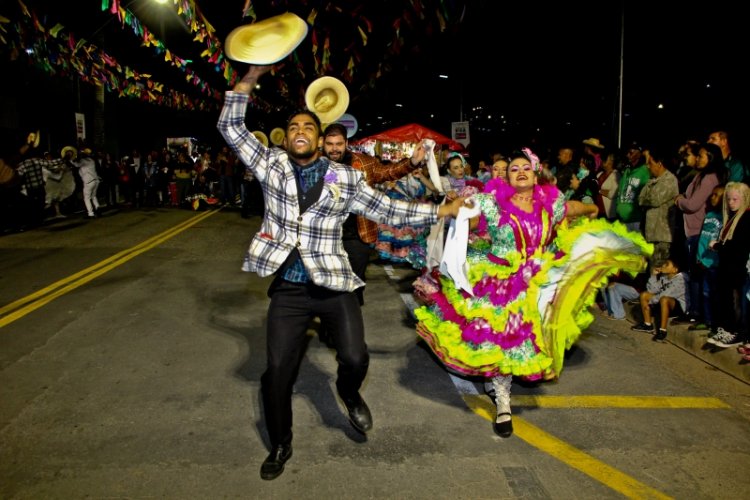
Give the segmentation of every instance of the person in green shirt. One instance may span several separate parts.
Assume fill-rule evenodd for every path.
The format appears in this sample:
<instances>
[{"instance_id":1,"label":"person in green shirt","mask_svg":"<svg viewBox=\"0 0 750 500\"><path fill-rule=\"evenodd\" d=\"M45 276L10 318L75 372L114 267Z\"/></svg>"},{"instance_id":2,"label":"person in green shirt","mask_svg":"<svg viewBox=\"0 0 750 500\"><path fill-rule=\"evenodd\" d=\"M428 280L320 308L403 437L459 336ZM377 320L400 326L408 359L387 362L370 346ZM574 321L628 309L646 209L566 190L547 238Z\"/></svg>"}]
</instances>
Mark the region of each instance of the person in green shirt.
<instances>
[{"instance_id":1,"label":"person in green shirt","mask_svg":"<svg viewBox=\"0 0 750 500\"><path fill-rule=\"evenodd\" d=\"M616 211L617 219L624 223L629 230L634 231L640 231L641 227L642 213L638 200L640 192L650 178L648 167L643 157L641 147L633 143L626 154L628 161L623 171L618 187L616 198Z\"/></svg>"}]
</instances>

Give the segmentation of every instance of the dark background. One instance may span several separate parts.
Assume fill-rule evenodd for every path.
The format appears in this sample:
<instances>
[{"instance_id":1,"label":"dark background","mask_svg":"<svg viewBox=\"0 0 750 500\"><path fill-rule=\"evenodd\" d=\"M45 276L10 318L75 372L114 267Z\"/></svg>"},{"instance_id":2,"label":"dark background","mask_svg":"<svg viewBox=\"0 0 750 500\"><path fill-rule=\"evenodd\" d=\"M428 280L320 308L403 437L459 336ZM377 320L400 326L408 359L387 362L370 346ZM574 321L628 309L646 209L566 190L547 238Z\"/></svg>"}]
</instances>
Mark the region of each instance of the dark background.
<instances>
[{"instance_id":1,"label":"dark background","mask_svg":"<svg viewBox=\"0 0 750 500\"><path fill-rule=\"evenodd\" d=\"M355 139L414 121L449 136L452 121L471 121L471 154L479 156L525 144L548 150L595 136L608 146L637 142L661 142L674 147L689 137L704 141L712 130L729 130L733 148L747 159L749 99L740 74L750 45L741 37L747 21L735 7L707 5L699 9L669 7L659 2L559 2L548 4L467 0L303 1L267 0L252 2L258 20L290 10L306 20L315 11L315 22L296 52L276 66L276 74L264 76L257 94L259 108L249 110L248 127L268 132L304 103L304 90L311 81L325 74L343 79L352 99L348 110L360 123ZM31 0L24 3L47 28L61 22L67 32L96 44L120 62L152 76L153 80L212 104L211 111L177 110L107 93L100 117L95 106L95 87L72 74L50 75L23 52L14 56L8 44L1 44L0 125L6 135L21 136L40 127L47 147L55 149L75 141L73 112L85 112L88 127L96 118L104 123L103 146L121 155L133 147L162 148L166 137L192 136L207 144L222 142L214 129L221 101L203 95L151 48L140 46L140 40L112 14L101 11L102 0L69 1ZM122 1L174 53L193 61L190 67L220 93L231 86L214 67L199 56L206 46L199 44L176 13L173 1L161 6L150 0ZM242 17L243 0L198 0L193 4L211 24L221 42L234 27L253 21ZM330 45L330 67L317 70L312 55L313 31L320 46L327 35ZM0 0L0 14L12 20L21 18L16 0ZM344 72L351 57L357 60L351 78ZM247 64L230 62L237 74L245 74ZM623 109L619 111L621 74ZM13 23L5 25L12 40ZM364 46L359 28L368 35Z\"/></svg>"}]
</instances>

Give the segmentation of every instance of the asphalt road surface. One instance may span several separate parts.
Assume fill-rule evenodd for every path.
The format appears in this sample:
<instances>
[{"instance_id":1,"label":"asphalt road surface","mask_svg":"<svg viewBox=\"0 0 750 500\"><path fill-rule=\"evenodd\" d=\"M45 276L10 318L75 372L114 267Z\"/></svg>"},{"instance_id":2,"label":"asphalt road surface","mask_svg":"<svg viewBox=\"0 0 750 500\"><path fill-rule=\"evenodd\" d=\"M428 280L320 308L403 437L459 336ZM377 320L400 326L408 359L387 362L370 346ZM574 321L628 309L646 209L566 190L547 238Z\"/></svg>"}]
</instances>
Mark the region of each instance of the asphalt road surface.
<instances>
[{"instance_id":1,"label":"asphalt road surface","mask_svg":"<svg viewBox=\"0 0 750 500\"><path fill-rule=\"evenodd\" d=\"M363 438L352 429L335 394L335 351L320 342L311 326L308 349L294 390L294 454L283 475L273 481L261 481L258 468L269 451L259 396L259 378L265 367L266 280L240 271L242 256L259 219L244 220L234 211L197 212L157 209L112 213L91 222L73 217L30 231L0 237L0 498L322 498L538 499L625 498L747 498L750 461L750 387L670 344L656 343L622 323L597 319L568 354L565 370L558 382L513 385L514 435L506 440L492 434L492 405L477 381L451 376L417 338L408 305L413 269L374 261L369 270L364 313L372 363L362 392L374 416L374 430Z\"/></svg>"}]
</instances>

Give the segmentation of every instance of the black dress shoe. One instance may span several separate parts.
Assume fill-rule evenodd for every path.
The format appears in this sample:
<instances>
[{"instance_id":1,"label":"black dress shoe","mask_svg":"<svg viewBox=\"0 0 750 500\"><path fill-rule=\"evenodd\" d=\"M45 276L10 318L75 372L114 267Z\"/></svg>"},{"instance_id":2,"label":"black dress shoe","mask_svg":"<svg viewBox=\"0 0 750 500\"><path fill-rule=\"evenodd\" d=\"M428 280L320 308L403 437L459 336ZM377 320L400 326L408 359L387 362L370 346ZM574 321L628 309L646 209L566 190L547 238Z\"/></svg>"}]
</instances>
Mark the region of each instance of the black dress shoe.
<instances>
[{"instance_id":1,"label":"black dress shoe","mask_svg":"<svg viewBox=\"0 0 750 500\"><path fill-rule=\"evenodd\" d=\"M349 420L353 427L359 432L363 434L371 430L373 425L371 413L365 401L359 396L357 400L352 401L343 400L348 411Z\"/></svg>"},{"instance_id":2,"label":"black dress shoe","mask_svg":"<svg viewBox=\"0 0 750 500\"><path fill-rule=\"evenodd\" d=\"M509 417L506 421L498 422L496 418L496 420L493 424L493 429L495 433L499 436L503 438L507 438L511 436L513 432L512 419L510 418L510 414L502 413L496 417L499 418L506 415Z\"/></svg>"},{"instance_id":3,"label":"black dress shoe","mask_svg":"<svg viewBox=\"0 0 750 500\"><path fill-rule=\"evenodd\" d=\"M292 447L291 443L286 445L277 445L272 448L271 452L262 465L260 475L263 480L272 480L281 475L284 470L285 463L292 457Z\"/></svg>"}]
</instances>

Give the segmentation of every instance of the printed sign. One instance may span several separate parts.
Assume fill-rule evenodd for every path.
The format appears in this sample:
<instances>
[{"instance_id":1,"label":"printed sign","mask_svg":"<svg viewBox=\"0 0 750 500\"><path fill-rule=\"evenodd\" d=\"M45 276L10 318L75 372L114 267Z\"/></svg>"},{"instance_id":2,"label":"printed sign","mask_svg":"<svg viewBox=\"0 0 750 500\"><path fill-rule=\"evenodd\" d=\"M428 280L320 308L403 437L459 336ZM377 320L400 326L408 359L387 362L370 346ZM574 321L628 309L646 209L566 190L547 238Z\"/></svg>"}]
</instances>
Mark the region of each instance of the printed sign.
<instances>
[{"instance_id":1,"label":"printed sign","mask_svg":"<svg viewBox=\"0 0 750 500\"><path fill-rule=\"evenodd\" d=\"M470 143L469 122L452 122L452 139L467 148Z\"/></svg>"},{"instance_id":2,"label":"printed sign","mask_svg":"<svg viewBox=\"0 0 750 500\"><path fill-rule=\"evenodd\" d=\"M85 115L81 113L75 113L76 133L77 138L81 140L86 140L85 119Z\"/></svg>"}]
</instances>

